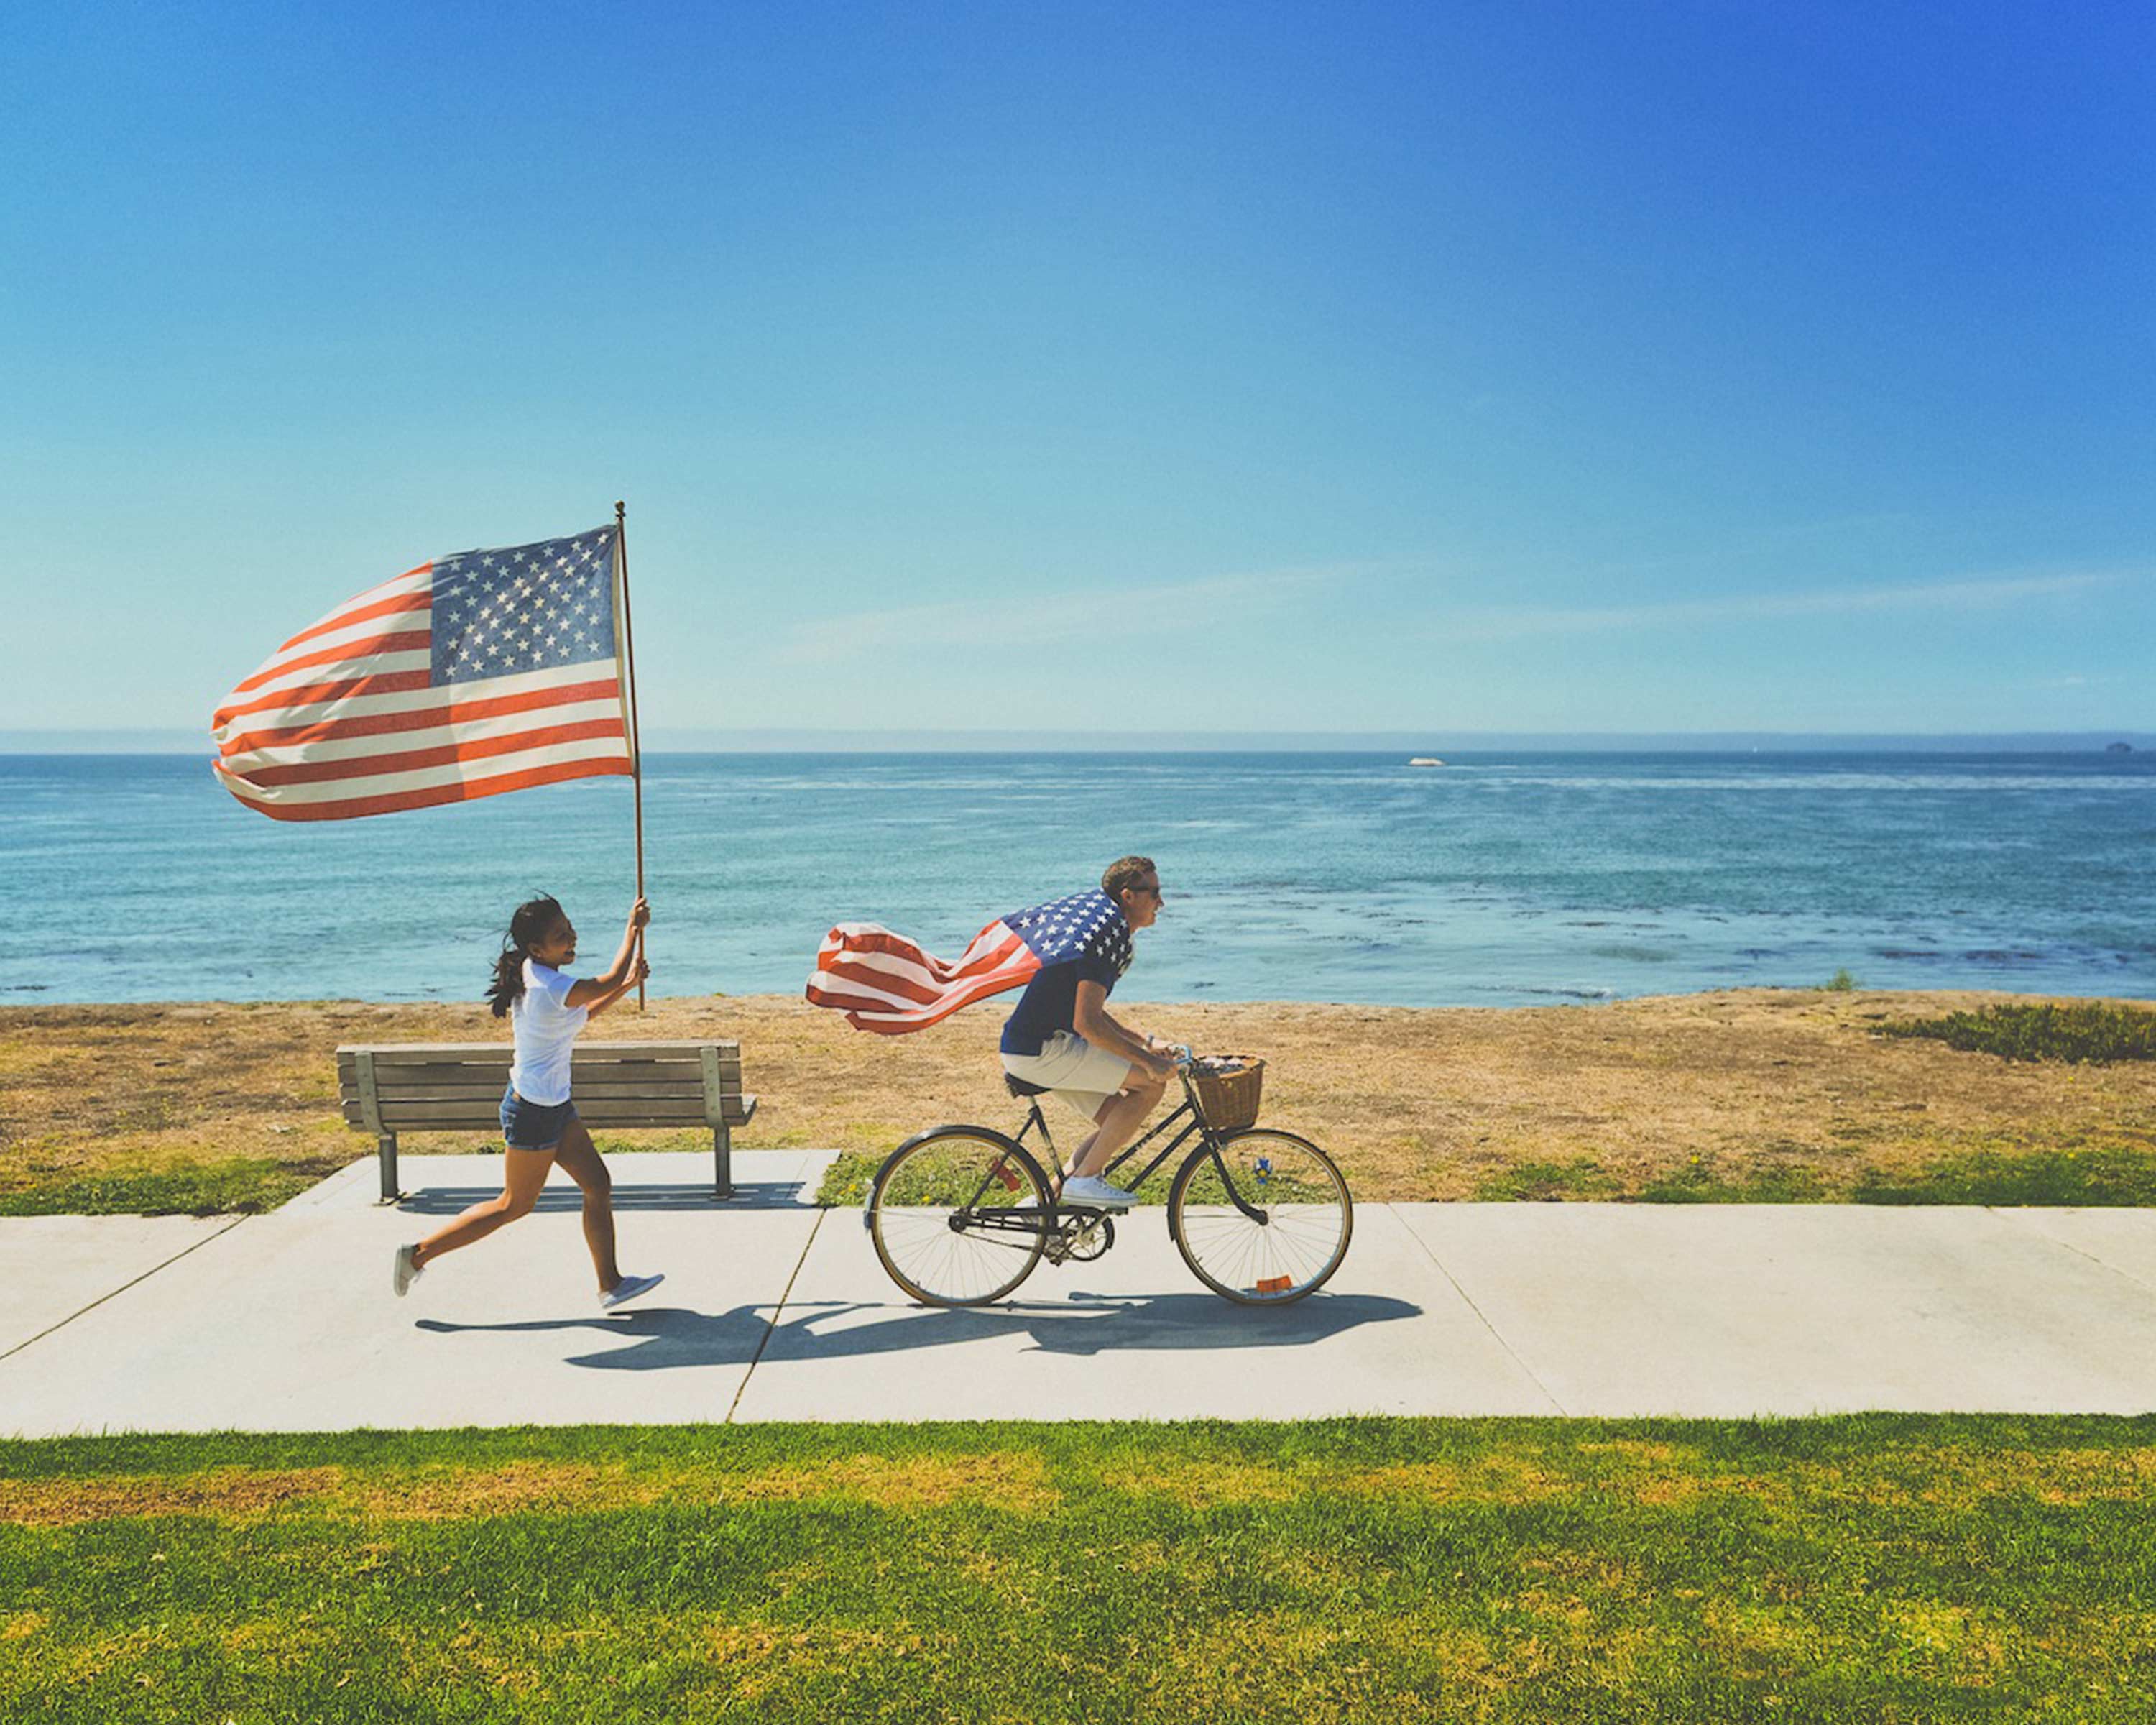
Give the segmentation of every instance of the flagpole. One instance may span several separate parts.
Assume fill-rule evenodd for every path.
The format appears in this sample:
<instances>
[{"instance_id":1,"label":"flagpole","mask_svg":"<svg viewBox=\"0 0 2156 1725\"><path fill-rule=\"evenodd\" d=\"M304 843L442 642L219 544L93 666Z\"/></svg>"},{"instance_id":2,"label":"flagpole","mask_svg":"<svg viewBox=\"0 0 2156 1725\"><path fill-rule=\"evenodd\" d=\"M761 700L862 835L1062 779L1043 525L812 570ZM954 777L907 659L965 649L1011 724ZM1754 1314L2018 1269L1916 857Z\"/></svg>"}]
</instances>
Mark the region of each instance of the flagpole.
<instances>
[{"instance_id":1,"label":"flagpole","mask_svg":"<svg viewBox=\"0 0 2156 1725\"><path fill-rule=\"evenodd\" d=\"M644 897L644 853L642 814L641 757L638 719L633 635L625 541L625 503L616 501L616 557L620 598L623 647L625 656L635 829L637 898ZM645 985L640 978L638 987L639 1012L645 1009ZM644 953L644 933L639 930L635 953L639 959Z\"/></svg>"}]
</instances>

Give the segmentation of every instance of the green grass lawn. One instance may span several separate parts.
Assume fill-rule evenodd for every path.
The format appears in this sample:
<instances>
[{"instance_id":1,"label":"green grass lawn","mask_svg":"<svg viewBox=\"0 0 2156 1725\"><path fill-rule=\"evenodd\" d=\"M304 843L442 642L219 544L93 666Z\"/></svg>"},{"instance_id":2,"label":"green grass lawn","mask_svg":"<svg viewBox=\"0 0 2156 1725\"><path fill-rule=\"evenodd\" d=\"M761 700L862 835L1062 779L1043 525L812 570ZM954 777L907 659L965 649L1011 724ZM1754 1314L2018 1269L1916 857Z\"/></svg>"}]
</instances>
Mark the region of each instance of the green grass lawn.
<instances>
[{"instance_id":1,"label":"green grass lawn","mask_svg":"<svg viewBox=\"0 0 2156 1725\"><path fill-rule=\"evenodd\" d=\"M276 1208L315 1183L327 1173L297 1168L264 1158L226 1158L50 1182L0 1194L0 1216L258 1213Z\"/></svg>"},{"instance_id":2,"label":"green grass lawn","mask_svg":"<svg viewBox=\"0 0 2156 1725\"><path fill-rule=\"evenodd\" d=\"M1871 1416L1791 1423L1360 1420L1301 1425L788 1426L92 1440L0 1444L0 1718L97 1721L851 1719L1064 1721L1923 1721L1965 1718L2145 1722L2156 1687L2156 1419Z\"/></svg>"},{"instance_id":3,"label":"green grass lawn","mask_svg":"<svg viewBox=\"0 0 2156 1725\"><path fill-rule=\"evenodd\" d=\"M1522 1160L1483 1178L1471 1195L1478 1202L1572 1199L1663 1204L1848 1202L1897 1205L2143 1207L2156 1205L2156 1151L2138 1143L2097 1143L2067 1148L1976 1150L1940 1155L1924 1166L1897 1175L1867 1169L1845 1194L1830 1193L1809 1170L1748 1167L1736 1157L1705 1158L1633 1190L1589 1155L1554 1161ZM883 1158L847 1153L834 1159L819 1185L818 1203L856 1208L864 1203ZM1141 1203L1164 1203L1175 1169L1173 1162L1136 1192Z\"/></svg>"}]
</instances>

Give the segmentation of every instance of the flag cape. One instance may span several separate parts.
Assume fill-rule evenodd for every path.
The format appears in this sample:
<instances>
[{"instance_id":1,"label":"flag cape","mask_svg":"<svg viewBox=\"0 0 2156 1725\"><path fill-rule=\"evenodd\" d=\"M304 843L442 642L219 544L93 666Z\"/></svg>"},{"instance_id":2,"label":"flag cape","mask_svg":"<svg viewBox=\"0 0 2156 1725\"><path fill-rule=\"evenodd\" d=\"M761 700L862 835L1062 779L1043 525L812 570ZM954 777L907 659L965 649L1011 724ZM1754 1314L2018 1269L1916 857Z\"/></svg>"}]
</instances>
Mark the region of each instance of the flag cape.
<instances>
[{"instance_id":1,"label":"flag cape","mask_svg":"<svg viewBox=\"0 0 2156 1725\"><path fill-rule=\"evenodd\" d=\"M903 936L874 923L839 924L825 937L805 992L810 1004L844 1012L854 1027L888 1035L927 1029L977 1000L1023 985L1044 968L1075 959L1089 950L1106 955L1120 972L1131 962L1131 930L1120 908L1101 891L1091 891L1015 912L984 927L956 962L944 961Z\"/></svg>"}]
</instances>

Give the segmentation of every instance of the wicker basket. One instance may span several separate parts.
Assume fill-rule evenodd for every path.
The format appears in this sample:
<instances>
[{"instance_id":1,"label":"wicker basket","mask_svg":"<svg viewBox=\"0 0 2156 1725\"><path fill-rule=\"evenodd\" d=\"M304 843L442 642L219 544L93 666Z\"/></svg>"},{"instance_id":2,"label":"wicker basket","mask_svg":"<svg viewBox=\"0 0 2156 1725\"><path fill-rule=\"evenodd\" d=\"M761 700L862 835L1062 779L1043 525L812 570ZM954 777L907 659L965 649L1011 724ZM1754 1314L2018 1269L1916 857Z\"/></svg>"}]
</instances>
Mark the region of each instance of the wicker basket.
<instances>
[{"instance_id":1,"label":"wicker basket","mask_svg":"<svg viewBox=\"0 0 2156 1725\"><path fill-rule=\"evenodd\" d=\"M1259 1115L1265 1061L1256 1056L1212 1055L1200 1057L1191 1067L1190 1076L1206 1122L1217 1130L1236 1130L1253 1126Z\"/></svg>"}]
</instances>

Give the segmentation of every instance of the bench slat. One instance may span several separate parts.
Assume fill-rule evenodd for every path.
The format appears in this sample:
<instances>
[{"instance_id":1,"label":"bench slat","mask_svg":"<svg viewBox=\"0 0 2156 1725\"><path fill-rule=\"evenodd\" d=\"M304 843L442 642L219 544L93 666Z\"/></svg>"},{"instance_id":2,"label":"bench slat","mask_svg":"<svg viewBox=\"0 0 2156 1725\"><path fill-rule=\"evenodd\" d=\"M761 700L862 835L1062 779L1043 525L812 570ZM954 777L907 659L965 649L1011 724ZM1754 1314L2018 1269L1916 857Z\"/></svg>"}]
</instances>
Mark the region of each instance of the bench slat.
<instances>
[{"instance_id":1,"label":"bench slat","mask_svg":"<svg viewBox=\"0 0 2156 1725\"><path fill-rule=\"evenodd\" d=\"M383 1097L470 1096L490 1096L498 1102L506 1087L505 1075L431 1074L415 1081L401 1077L385 1079L377 1075L377 1093ZM579 1071L574 1075L572 1093L577 1099L603 1094L623 1096L702 1096L705 1086L701 1075L673 1074L660 1079L592 1077ZM737 1087L721 1083L721 1092Z\"/></svg>"},{"instance_id":2,"label":"bench slat","mask_svg":"<svg viewBox=\"0 0 2156 1725\"><path fill-rule=\"evenodd\" d=\"M340 1045L336 1051L341 1061L365 1048L373 1055L378 1066L428 1062L438 1059L455 1060L495 1058L506 1061L512 1054L512 1045L506 1040L495 1042ZM737 1060L740 1045L728 1038L706 1040L685 1040L650 1042L579 1041L574 1050L575 1059L696 1059L702 1049L713 1045Z\"/></svg>"},{"instance_id":3,"label":"bench slat","mask_svg":"<svg viewBox=\"0 0 2156 1725\"><path fill-rule=\"evenodd\" d=\"M502 1107L502 1086L484 1085L377 1085L374 1093L385 1119L430 1101L482 1101L492 1109ZM589 1085L578 1080L573 1095L578 1101L651 1101L654 1107L680 1101L703 1106L703 1085ZM740 1092L720 1089L720 1096L740 1096Z\"/></svg>"},{"instance_id":4,"label":"bench slat","mask_svg":"<svg viewBox=\"0 0 2156 1725\"><path fill-rule=\"evenodd\" d=\"M504 1144L497 1127L491 1122L424 1117L393 1121L389 1128L394 1136L405 1138L415 1134L443 1134L461 1140L482 1154L499 1151ZM588 1132L602 1141L616 1133L668 1132L700 1136L711 1128L701 1116L670 1120L639 1116L626 1120L610 1120L602 1117L584 1118L582 1123ZM747 1124L744 1119L726 1122L729 1130Z\"/></svg>"},{"instance_id":5,"label":"bench slat","mask_svg":"<svg viewBox=\"0 0 2156 1725\"><path fill-rule=\"evenodd\" d=\"M435 1099L408 1102L384 1101L380 1106L378 1130L401 1131L419 1119L440 1119L446 1123L480 1127L490 1135L499 1135L499 1108L494 1102L476 1099ZM707 1121L708 1112L701 1100L657 1104L629 1099L601 1099L578 1104L578 1116L588 1122L603 1117L611 1124L627 1124L647 1117L657 1126ZM365 1128L367 1122L348 1110L343 1117L349 1126ZM736 1111L732 1106L722 1105L722 1119Z\"/></svg>"},{"instance_id":6,"label":"bench slat","mask_svg":"<svg viewBox=\"0 0 2156 1725\"><path fill-rule=\"evenodd\" d=\"M384 1069L429 1065L506 1065L511 1062L514 1050L509 1044L461 1048L447 1046L415 1049L341 1049L337 1056L340 1070L350 1070L360 1054L372 1053L377 1065ZM577 1061L601 1065L626 1064L697 1065L708 1046L722 1059L737 1063L741 1057L738 1049L723 1044L677 1049L588 1047L580 1043L572 1050ZM381 1058L392 1051L403 1056L393 1061Z\"/></svg>"},{"instance_id":7,"label":"bench slat","mask_svg":"<svg viewBox=\"0 0 2156 1725\"><path fill-rule=\"evenodd\" d=\"M425 1129L421 1122L439 1122L444 1129L476 1127L495 1131L499 1124L498 1098L382 1099L378 1116L380 1128L391 1131ZM642 1098L578 1098L578 1116L588 1122L619 1126L648 1119L655 1126L708 1124L701 1097L655 1102ZM721 1117L729 1126L746 1123L752 1098L730 1096L722 1101ZM342 1105L342 1117L349 1126L372 1130L377 1128L364 1117L362 1105L356 1101Z\"/></svg>"},{"instance_id":8,"label":"bench slat","mask_svg":"<svg viewBox=\"0 0 2156 1725\"><path fill-rule=\"evenodd\" d=\"M512 1064L506 1059L495 1061L442 1061L374 1066L377 1083L385 1088L443 1080L483 1082L490 1078L498 1082L505 1079ZM705 1063L693 1059L657 1061L585 1061L578 1058L572 1062L572 1070L593 1079L623 1082L702 1081ZM739 1060L720 1058L715 1062L721 1075L737 1078L742 1068ZM357 1082L357 1063L339 1067L340 1081L347 1085Z\"/></svg>"}]
</instances>

